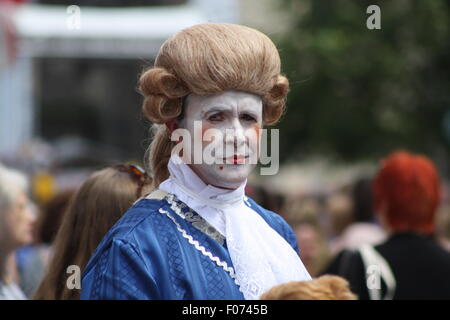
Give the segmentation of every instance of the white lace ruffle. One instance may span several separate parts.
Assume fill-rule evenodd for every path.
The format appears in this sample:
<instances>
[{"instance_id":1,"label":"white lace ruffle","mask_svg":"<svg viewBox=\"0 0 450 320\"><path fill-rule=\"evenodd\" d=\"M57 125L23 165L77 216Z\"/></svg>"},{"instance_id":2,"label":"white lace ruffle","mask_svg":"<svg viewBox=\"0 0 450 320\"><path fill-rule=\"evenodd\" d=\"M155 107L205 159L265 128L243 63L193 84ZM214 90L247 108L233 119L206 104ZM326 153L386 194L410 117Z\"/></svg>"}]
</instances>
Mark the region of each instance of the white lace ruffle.
<instances>
[{"instance_id":1,"label":"white lace ruffle","mask_svg":"<svg viewBox=\"0 0 450 320\"><path fill-rule=\"evenodd\" d=\"M240 285L240 289L246 299L259 299L260 295L274 286L285 282L310 280L311 278L298 255L287 241L275 230L255 211L251 207L250 203L245 195L245 181L237 189L229 190L207 185L186 164L172 161L172 156L168 165L170 177L159 185L160 189L175 195L194 211L194 216L172 203L171 210L184 219L188 216L202 232L207 234L214 228L221 236L225 237L233 268L233 274ZM201 222L195 214L203 218L206 222ZM207 221L213 228L209 230L206 226ZM185 238L189 240L188 235L181 231ZM196 242L198 248L204 255L200 245ZM210 259L214 258L211 254Z\"/></svg>"},{"instance_id":2,"label":"white lace ruffle","mask_svg":"<svg viewBox=\"0 0 450 320\"><path fill-rule=\"evenodd\" d=\"M276 285L292 281L302 281L311 280L310 276L299 257L287 241L268 225L260 215L242 202L239 206L227 212L226 216L227 234L226 232L227 245L236 274L237 279L240 284L244 297L248 300L254 300L259 299L261 295Z\"/></svg>"}]
</instances>

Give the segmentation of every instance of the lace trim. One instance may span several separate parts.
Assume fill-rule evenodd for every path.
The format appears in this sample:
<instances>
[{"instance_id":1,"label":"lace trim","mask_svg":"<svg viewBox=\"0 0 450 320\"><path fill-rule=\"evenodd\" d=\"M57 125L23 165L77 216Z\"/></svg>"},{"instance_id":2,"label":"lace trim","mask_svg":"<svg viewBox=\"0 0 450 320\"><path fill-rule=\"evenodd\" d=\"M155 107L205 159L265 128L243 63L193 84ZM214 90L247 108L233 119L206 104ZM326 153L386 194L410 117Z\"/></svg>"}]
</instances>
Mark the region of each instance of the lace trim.
<instances>
[{"instance_id":1,"label":"lace trim","mask_svg":"<svg viewBox=\"0 0 450 320\"><path fill-rule=\"evenodd\" d=\"M195 212L173 194L167 194L164 198L169 204L172 210L179 216L183 219L189 222L197 229L203 233L207 235L216 241L223 246L225 242L225 237L218 231L208 222L202 217ZM182 210L185 209L185 211Z\"/></svg>"},{"instance_id":2,"label":"lace trim","mask_svg":"<svg viewBox=\"0 0 450 320\"><path fill-rule=\"evenodd\" d=\"M212 253L206 250L205 247L201 246L197 240L193 239L194 238L185 231L175 219L175 218L171 216L169 212L161 208L160 207L159 212L166 215L175 224L177 229L182 235L191 244L199 251L205 256L207 257L217 265L227 272L234 281L240 288L234 269L231 267L229 267L225 261L221 261L217 256L213 256Z\"/></svg>"}]
</instances>

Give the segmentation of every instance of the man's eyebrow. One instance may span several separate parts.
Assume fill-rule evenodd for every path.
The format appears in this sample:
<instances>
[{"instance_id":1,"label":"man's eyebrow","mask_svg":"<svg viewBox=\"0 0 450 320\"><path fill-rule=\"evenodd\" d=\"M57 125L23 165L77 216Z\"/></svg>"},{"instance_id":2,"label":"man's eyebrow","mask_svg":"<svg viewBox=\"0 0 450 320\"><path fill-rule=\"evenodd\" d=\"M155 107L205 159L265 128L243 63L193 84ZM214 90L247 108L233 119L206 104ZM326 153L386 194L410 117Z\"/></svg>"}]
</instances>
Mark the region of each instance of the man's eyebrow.
<instances>
[{"instance_id":1,"label":"man's eyebrow","mask_svg":"<svg viewBox=\"0 0 450 320\"><path fill-rule=\"evenodd\" d=\"M256 115L258 114L258 110L253 109L255 108L249 107L241 107L239 111L241 113L248 113Z\"/></svg>"},{"instance_id":2,"label":"man's eyebrow","mask_svg":"<svg viewBox=\"0 0 450 320\"><path fill-rule=\"evenodd\" d=\"M212 107L207 110L203 110L201 114L201 116L203 116L207 113L215 112L219 111L223 112L224 111L228 111L232 110L232 106L218 105Z\"/></svg>"},{"instance_id":3,"label":"man's eyebrow","mask_svg":"<svg viewBox=\"0 0 450 320\"><path fill-rule=\"evenodd\" d=\"M244 105L240 108L239 112L240 114L245 113L247 113L253 116L258 117L258 115L261 113L258 110L253 107L249 105Z\"/></svg>"}]
</instances>

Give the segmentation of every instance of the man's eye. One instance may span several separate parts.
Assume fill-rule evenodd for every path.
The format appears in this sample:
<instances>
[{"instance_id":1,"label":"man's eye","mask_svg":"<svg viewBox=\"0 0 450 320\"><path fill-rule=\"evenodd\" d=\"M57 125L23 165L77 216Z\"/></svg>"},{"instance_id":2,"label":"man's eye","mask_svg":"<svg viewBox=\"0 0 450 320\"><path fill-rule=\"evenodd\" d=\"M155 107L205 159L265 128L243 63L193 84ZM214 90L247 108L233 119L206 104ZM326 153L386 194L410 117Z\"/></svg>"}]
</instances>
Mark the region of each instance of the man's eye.
<instances>
[{"instance_id":1,"label":"man's eye","mask_svg":"<svg viewBox=\"0 0 450 320\"><path fill-rule=\"evenodd\" d=\"M252 116L248 114L244 114L241 116L241 120L242 119L245 121L256 121L256 119Z\"/></svg>"},{"instance_id":2,"label":"man's eye","mask_svg":"<svg viewBox=\"0 0 450 320\"><path fill-rule=\"evenodd\" d=\"M223 118L221 114L219 113L215 114L214 114L208 117L208 120L211 121L219 121L223 120Z\"/></svg>"}]
</instances>

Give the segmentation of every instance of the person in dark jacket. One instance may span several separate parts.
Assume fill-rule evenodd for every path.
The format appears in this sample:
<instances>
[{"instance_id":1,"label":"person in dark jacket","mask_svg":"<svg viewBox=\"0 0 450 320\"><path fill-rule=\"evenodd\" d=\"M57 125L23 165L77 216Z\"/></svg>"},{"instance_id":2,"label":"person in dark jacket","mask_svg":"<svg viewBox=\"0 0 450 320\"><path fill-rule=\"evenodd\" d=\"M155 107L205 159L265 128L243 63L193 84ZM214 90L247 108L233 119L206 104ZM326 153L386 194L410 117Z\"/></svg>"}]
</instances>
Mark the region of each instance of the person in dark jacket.
<instances>
[{"instance_id":1,"label":"person in dark jacket","mask_svg":"<svg viewBox=\"0 0 450 320\"><path fill-rule=\"evenodd\" d=\"M440 199L440 187L438 173L432 161L423 156L411 154L404 151L397 151L382 161L381 166L374 180L372 189L375 211L381 223L389 234L388 240L374 247L362 247L355 251L344 250L332 261L324 273L341 275L349 280L351 289L362 299L450 299L450 253L444 250L438 243L434 236L435 228L435 216Z\"/></svg>"}]
</instances>

